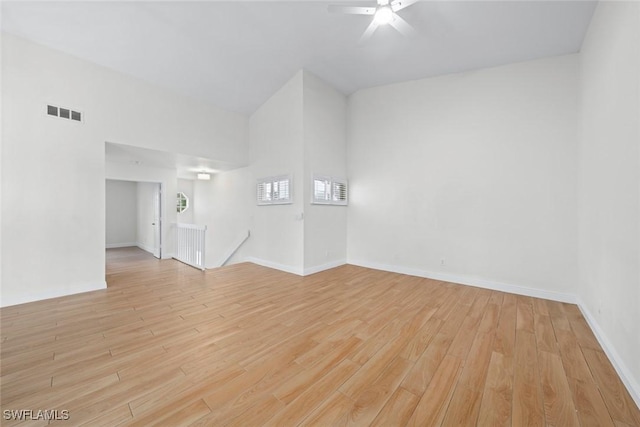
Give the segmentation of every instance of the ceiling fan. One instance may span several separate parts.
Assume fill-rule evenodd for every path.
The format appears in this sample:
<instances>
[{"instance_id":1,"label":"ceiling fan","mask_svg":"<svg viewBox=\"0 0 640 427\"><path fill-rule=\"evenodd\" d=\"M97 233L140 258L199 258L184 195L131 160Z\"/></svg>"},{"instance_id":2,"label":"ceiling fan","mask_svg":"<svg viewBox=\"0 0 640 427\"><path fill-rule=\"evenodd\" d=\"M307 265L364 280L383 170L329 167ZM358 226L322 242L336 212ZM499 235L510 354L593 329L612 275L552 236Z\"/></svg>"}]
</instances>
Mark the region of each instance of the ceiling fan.
<instances>
[{"instance_id":1,"label":"ceiling fan","mask_svg":"<svg viewBox=\"0 0 640 427\"><path fill-rule=\"evenodd\" d=\"M358 42L362 43L368 40L379 26L388 24L405 36L411 36L415 35L415 29L396 13L419 1L417 0L377 0L377 6L373 7L332 5L329 6L329 12L362 15L372 15L373 19Z\"/></svg>"}]
</instances>

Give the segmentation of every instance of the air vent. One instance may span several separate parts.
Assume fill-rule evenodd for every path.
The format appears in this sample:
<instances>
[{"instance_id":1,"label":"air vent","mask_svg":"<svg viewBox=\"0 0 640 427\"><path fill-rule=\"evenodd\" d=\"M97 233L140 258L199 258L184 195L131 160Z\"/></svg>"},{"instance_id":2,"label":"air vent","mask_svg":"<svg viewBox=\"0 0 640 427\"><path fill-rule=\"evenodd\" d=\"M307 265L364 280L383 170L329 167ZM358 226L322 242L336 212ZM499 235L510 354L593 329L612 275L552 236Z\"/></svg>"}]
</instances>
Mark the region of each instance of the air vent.
<instances>
[{"instance_id":1,"label":"air vent","mask_svg":"<svg viewBox=\"0 0 640 427\"><path fill-rule=\"evenodd\" d=\"M59 107L51 105L47 105L47 115L69 120L80 122L82 122L82 118L83 114L80 112L67 108Z\"/></svg>"}]
</instances>

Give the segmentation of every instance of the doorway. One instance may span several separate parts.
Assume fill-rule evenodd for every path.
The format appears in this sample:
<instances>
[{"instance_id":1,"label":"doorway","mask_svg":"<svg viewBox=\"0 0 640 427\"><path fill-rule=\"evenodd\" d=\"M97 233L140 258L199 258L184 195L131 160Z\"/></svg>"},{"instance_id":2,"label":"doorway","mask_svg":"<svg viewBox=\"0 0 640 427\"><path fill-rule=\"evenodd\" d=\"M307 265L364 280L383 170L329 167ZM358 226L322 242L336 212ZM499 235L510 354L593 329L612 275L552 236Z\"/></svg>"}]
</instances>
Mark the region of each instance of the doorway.
<instances>
[{"instance_id":1,"label":"doorway","mask_svg":"<svg viewBox=\"0 0 640 427\"><path fill-rule=\"evenodd\" d=\"M163 251L162 232L163 215L162 202L162 184L157 182L146 182L106 179L106 248L138 247L152 254L156 258L161 259Z\"/></svg>"}]
</instances>

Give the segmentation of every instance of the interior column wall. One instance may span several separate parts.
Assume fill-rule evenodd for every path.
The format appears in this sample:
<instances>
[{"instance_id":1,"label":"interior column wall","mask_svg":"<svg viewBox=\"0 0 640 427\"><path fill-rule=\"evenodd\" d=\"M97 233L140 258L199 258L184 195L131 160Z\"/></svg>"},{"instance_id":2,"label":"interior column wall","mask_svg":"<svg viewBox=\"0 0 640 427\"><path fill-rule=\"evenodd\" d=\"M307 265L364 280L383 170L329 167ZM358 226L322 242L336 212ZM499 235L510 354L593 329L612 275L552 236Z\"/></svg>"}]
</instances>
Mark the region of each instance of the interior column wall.
<instances>
[{"instance_id":1,"label":"interior column wall","mask_svg":"<svg viewBox=\"0 0 640 427\"><path fill-rule=\"evenodd\" d=\"M305 71L303 75L304 170L304 270L307 274L346 263L347 206L312 204L313 190L313 175L318 174L348 181L346 154L346 108L347 102L345 96L316 76Z\"/></svg>"},{"instance_id":2,"label":"interior column wall","mask_svg":"<svg viewBox=\"0 0 640 427\"><path fill-rule=\"evenodd\" d=\"M248 243L251 261L301 275L304 268L303 261L304 257L303 194L304 177L303 168L303 74L301 70L252 115L249 120L250 146L250 163L252 202L252 214L250 220L252 235ZM293 203L289 204L260 206L256 204L255 187L257 180L280 175L290 175L293 181L292 192Z\"/></svg>"},{"instance_id":3,"label":"interior column wall","mask_svg":"<svg viewBox=\"0 0 640 427\"><path fill-rule=\"evenodd\" d=\"M599 2L582 47L581 60L581 83L582 107L580 161L579 234L580 296L588 318L629 388L634 391L636 401L640 405L640 153L640 4L636 2Z\"/></svg>"}]
</instances>

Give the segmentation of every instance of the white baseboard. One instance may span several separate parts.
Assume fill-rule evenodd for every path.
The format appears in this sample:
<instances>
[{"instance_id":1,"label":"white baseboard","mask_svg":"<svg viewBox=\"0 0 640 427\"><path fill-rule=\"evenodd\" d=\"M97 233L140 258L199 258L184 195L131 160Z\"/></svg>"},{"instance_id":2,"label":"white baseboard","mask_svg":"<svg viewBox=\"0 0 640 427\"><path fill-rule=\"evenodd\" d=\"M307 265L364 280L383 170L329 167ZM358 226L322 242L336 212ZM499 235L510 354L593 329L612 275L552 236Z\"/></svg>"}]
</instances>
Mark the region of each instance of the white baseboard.
<instances>
[{"instance_id":1,"label":"white baseboard","mask_svg":"<svg viewBox=\"0 0 640 427\"><path fill-rule=\"evenodd\" d=\"M582 301L579 301L577 305L585 318L598 341L633 399L638 407L640 407L640 385L634 377L628 367L619 355L615 348L611 343L602 329L597 322L595 318Z\"/></svg>"},{"instance_id":2,"label":"white baseboard","mask_svg":"<svg viewBox=\"0 0 640 427\"><path fill-rule=\"evenodd\" d=\"M346 260L337 260L321 265L303 269L298 267L289 266L253 257L246 257L242 261L254 263L259 265L302 276L310 275L346 264Z\"/></svg>"},{"instance_id":3,"label":"white baseboard","mask_svg":"<svg viewBox=\"0 0 640 427\"><path fill-rule=\"evenodd\" d=\"M316 266L305 268L303 271L303 275L305 276L317 273L323 271L338 267L346 264L346 260L336 260L328 263Z\"/></svg>"},{"instance_id":4,"label":"white baseboard","mask_svg":"<svg viewBox=\"0 0 640 427\"><path fill-rule=\"evenodd\" d=\"M266 260L261 259L253 257L246 257L244 261L249 262L263 266L294 274L301 276L303 276L304 272L302 268L285 265Z\"/></svg>"},{"instance_id":5,"label":"white baseboard","mask_svg":"<svg viewBox=\"0 0 640 427\"><path fill-rule=\"evenodd\" d=\"M578 298L573 294L544 290L522 286L503 283L475 277L427 271L408 267L374 263L366 261L352 260L348 260L348 264L369 268L426 278L494 290L521 295L575 304L578 304Z\"/></svg>"},{"instance_id":6,"label":"white baseboard","mask_svg":"<svg viewBox=\"0 0 640 427\"><path fill-rule=\"evenodd\" d=\"M134 247L139 246L134 242L130 242L128 243L114 243L106 244L106 249L118 248L129 247Z\"/></svg>"},{"instance_id":7,"label":"white baseboard","mask_svg":"<svg viewBox=\"0 0 640 427\"><path fill-rule=\"evenodd\" d=\"M61 289L54 289L42 292L31 293L27 293L23 295L15 296L10 296L2 295L0 302L0 307L6 307L26 303L60 297L87 292L106 289L107 287L106 281L99 281L101 282L90 283L68 287Z\"/></svg>"}]
</instances>

